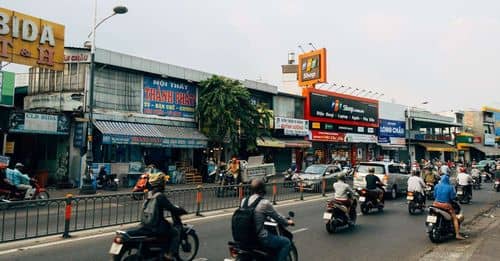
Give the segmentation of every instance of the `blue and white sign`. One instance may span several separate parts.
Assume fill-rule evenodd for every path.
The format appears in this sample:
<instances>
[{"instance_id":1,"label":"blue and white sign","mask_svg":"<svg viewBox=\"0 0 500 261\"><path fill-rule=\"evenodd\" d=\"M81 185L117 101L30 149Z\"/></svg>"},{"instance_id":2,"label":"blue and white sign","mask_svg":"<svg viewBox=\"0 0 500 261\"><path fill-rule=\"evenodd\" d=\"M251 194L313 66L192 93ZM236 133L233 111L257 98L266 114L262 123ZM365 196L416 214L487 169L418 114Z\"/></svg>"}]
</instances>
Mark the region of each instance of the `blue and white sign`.
<instances>
[{"instance_id":1,"label":"blue and white sign","mask_svg":"<svg viewBox=\"0 0 500 261\"><path fill-rule=\"evenodd\" d=\"M405 145L405 121L399 121L380 119L379 122L379 128L378 143L382 144L399 145Z\"/></svg>"}]
</instances>

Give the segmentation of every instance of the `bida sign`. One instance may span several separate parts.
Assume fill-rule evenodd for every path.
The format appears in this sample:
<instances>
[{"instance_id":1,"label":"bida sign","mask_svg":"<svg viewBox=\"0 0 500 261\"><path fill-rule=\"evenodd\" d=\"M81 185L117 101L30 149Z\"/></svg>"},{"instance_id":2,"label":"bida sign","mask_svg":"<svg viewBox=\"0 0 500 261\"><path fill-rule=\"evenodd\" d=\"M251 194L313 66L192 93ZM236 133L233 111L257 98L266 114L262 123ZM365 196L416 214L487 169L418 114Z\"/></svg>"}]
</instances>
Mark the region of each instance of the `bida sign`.
<instances>
[{"instance_id":1,"label":"bida sign","mask_svg":"<svg viewBox=\"0 0 500 261\"><path fill-rule=\"evenodd\" d=\"M13 63L22 64L29 66L40 67L61 71L64 69L64 26L45 20L0 7L0 60Z\"/></svg>"},{"instance_id":2,"label":"bida sign","mask_svg":"<svg viewBox=\"0 0 500 261\"><path fill-rule=\"evenodd\" d=\"M378 127L378 101L364 98L317 90L310 90L306 92L307 101L306 110L306 118L311 121L325 122L346 125L370 127Z\"/></svg>"},{"instance_id":3,"label":"bida sign","mask_svg":"<svg viewBox=\"0 0 500 261\"><path fill-rule=\"evenodd\" d=\"M322 83L326 82L326 50L327 49L323 48L318 50L306 53L299 55L299 59L298 78L299 86L308 87L313 87L317 83Z\"/></svg>"}]
</instances>

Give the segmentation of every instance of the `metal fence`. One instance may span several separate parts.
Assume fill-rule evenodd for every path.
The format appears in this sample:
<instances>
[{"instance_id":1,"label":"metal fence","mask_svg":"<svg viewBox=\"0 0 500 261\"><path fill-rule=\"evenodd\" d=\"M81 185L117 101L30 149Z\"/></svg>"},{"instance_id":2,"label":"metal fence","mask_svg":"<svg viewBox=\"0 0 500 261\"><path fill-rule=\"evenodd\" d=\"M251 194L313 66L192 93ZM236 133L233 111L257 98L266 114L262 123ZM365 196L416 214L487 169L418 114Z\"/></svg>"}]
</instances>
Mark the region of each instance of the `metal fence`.
<instances>
[{"instance_id":1,"label":"metal fence","mask_svg":"<svg viewBox=\"0 0 500 261\"><path fill-rule=\"evenodd\" d=\"M60 234L67 238L71 232L117 225L138 222L140 218L144 194L121 193L117 194L82 196L41 200L10 202L0 202L0 243L17 240ZM248 185L203 187L185 189L177 189L166 191L167 197L175 204L183 207L190 213L195 213L201 216L205 212L237 207L243 197L250 194L250 189ZM285 200L300 199L320 193L325 194L326 182L312 191L303 190L299 183L291 182L267 183L268 198L274 203Z\"/></svg>"}]
</instances>

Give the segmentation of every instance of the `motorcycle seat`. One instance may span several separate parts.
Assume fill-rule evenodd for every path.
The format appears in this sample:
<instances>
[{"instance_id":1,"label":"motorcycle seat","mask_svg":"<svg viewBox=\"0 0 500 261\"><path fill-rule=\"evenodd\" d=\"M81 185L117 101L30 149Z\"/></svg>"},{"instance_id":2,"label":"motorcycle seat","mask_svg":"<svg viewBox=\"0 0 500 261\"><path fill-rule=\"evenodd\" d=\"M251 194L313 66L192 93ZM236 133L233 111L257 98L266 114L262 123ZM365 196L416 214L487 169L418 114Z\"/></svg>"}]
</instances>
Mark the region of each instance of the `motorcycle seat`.
<instances>
[{"instance_id":1,"label":"motorcycle seat","mask_svg":"<svg viewBox=\"0 0 500 261\"><path fill-rule=\"evenodd\" d=\"M451 220L452 218L450 214L449 215L448 211L441 209L437 207L432 206L428 208L430 213L435 213L439 214L445 218L447 220Z\"/></svg>"}]
</instances>

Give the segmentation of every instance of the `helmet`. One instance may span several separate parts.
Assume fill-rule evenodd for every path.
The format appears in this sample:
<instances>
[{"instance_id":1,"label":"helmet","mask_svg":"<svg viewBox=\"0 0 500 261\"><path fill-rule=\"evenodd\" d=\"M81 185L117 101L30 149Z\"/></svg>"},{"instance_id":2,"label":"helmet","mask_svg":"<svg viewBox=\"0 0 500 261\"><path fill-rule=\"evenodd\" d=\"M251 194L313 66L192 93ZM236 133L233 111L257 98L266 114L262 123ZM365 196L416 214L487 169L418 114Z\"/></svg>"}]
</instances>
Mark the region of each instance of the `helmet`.
<instances>
[{"instance_id":1,"label":"helmet","mask_svg":"<svg viewBox=\"0 0 500 261\"><path fill-rule=\"evenodd\" d=\"M25 166L21 163L16 163L15 166L15 168L20 168L18 167L22 168Z\"/></svg>"},{"instance_id":2,"label":"helmet","mask_svg":"<svg viewBox=\"0 0 500 261\"><path fill-rule=\"evenodd\" d=\"M442 174L445 175L449 175L450 173L449 167L445 165L441 166L441 170L440 168Z\"/></svg>"},{"instance_id":3,"label":"helmet","mask_svg":"<svg viewBox=\"0 0 500 261\"><path fill-rule=\"evenodd\" d=\"M346 179L346 177L344 173L340 173L337 177L338 181L339 180L345 181Z\"/></svg>"},{"instance_id":4,"label":"helmet","mask_svg":"<svg viewBox=\"0 0 500 261\"><path fill-rule=\"evenodd\" d=\"M460 172L465 173L466 172L466 168L464 167L460 167Z\"/></svg>"},{"instance_id":5,"label":"helmet","mask_svg":"<svg viewBox=\"0 0 500 261\"><path fill-rule=\"evenodd\" d=\"M148 181L152 187L158 187L163 188L165 185L166 178L167 176L162 172L157 172L159 173L150 174L149 177L149 181Z\"/></svg>"}]
</instances>

